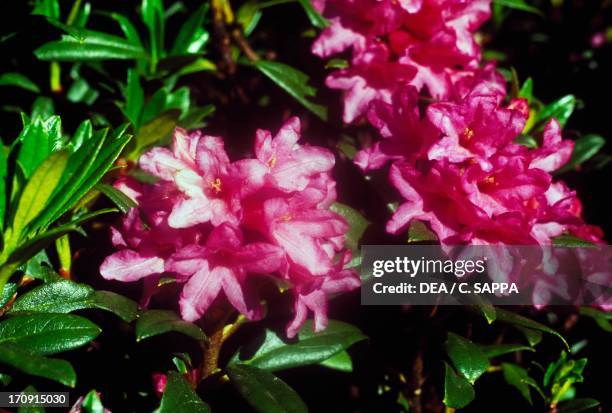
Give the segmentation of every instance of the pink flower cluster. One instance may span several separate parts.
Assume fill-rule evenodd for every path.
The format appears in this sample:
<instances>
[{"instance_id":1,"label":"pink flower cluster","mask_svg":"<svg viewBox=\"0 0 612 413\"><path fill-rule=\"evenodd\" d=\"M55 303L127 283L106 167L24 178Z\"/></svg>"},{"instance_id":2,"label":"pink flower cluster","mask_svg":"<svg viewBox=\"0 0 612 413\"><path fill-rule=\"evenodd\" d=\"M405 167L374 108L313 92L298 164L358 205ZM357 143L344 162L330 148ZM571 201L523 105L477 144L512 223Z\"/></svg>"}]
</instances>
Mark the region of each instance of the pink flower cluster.
<instances>
[{"instance_id":1,"label":"pink flower cluster","mask_svg":"<svg viewBox=\"0 0 612 413\"><path fill-rule=\"evenodd\" d=\"M313 44L312 52L321 57L327 57L350 50L351 58L348 67L331 73L327 80L328 87L345 91L344 112L344 121L349 123L366 113L371 102L377 99L389 103L394 93L404 85L409 84L420 90L426 88L430 96L436 99L446 99L452 97L453 83L477 69L480 61L480 48L474 37L474 33L490 15L490 0L316 0L313 5L330 21L330 25Z\"/></svg>"},{"instance_id":2,"label":"pink flower cluster","mask_svg":"<svg viewBox=\"0 0 612 413\"><path fill-rule=\"evenodd\" d=\"M575 193L562 182L554 182L551 173L568 161L574 148L572 142L562 139L559 124L553 120L545 128L539 148L531 149L514 142L524 129L529 113L528 101L516 99L505 105L506 91L505 81L492 63L480 68L480 49L473 34L490 15L490 0L320 0L314 5L331 23L313 44L313 52L324 58L350 49L351 60L347 68L332 72L327 79L328 87L344 90L344 121L349 123L364 114L383 139L357 154L355 161L363 170L377 169L391 161L390 180L405 200L387 225L388 231L394 233L404 229L414 220L426 221L443 244L549 244L554 236L570 233L591 241L599 241L602 236L600 229L585 224L581 217L581 205ZM435 102L424 108L420 97Z\"/></svg>"},{"instance_id":3,"label":"pink flower cluster","mask_svg":"<svg viewBox=\"0 0 612 413\"><path fill-rule=\"evenodd\" d=\"M176 129L172 149L154 148L140 158L140 168L159 179L156 184L142 184L131 179L122 179L114 185L138 203L138 208L132 209L117 228L112 228L112 241L119 251L106 258L101 267L101 273L107 279L130 281L145 279L145 290L153 290L162 276L170 276L183 285L180 300L181 315L185 320L194 321L203 316L221 292L234 307L248 318L254 320L262 317L262 309L255 285L256 277L271 276L293 286L295 301L295 316L287 328L288 337L294 336L306 319L309 311L314 312L315 328L318 332L327 325L326 295L352 289L361 284L355 271L342 269L350 259L350 252L344 248L345 235L348 229L347 221L329 209L336 197L335 183L329 174L335 161L332 153L323 148L298 144L300 133L300 119L290 118L274 138L268 131L258 130L255 143L255 157L232 162L227 156L222 138Z\"/></svg>"}]
</instances>

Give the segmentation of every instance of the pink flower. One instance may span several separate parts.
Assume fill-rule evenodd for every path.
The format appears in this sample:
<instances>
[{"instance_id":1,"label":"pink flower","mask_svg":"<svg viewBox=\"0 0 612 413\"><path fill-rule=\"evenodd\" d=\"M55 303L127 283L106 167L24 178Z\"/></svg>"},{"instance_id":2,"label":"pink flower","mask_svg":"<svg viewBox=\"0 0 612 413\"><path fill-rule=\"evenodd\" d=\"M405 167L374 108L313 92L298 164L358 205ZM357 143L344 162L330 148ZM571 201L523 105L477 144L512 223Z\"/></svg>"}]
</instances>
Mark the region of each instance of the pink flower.
<instances>
[{"instance_id":1,"label":"pink flower","mask_svg":"<svg viewBox=\"0 0 612 413\"><path fill-rule=\"evenodd\" d=\"M206 312L222 290L228 300L234 307L248 318L253 320L261 318L262 310L256 292L250 285L249 274L268 274L278 270L281 266L284 255L282 250L276 246L261 242L244 244L241 232L229 224L225 223L212 230L205 245L201 247L195 246L186 253L182 251L171 258L170 270L190 272L196 270L188 280L183 288L179 302L182 316L185 320L194 321L198 319Z\"/></svg>"},{"instance_id":2,"label":"pink flower","mask_svg":"<svg viewBox=\"0 0 612 413\"><path fill-rule=\"evenodd\" d=\"M299 144L300 121L291 117L274 137L269 131L258 130L255 145L255 157L231 162L224 151L222 139L176 129L172 149L155 148L141 157L140 164L142 168L160 179L156 184L140 184L130 179L119 180L115 186L138 203L138 207L130 211L118 227L111 228L113 244L120 250L105 259L100 271L106 279L125 281L144 279L144 306L155 291L161 276L171 277L182 286L179 303L184 320L194 321L204 316L216 300L224 299L249 319L260 319L262 311L258 296L257 279L263 275L287 282L295 288L296 316L288 332L294 335L306 318L305 306L315 312L317 330L325 324L327 307L325 299L326 295L355 288L360 281L354 270L343 270L346 260L339 264L338 257L347 257L343 242L349 227L343 218L329 209L336 197L335 182L329 174L335 162L333 154L324 148Z\"/></svg>"},{"instance_id":3,"label":"pink flower","mask_svg":"<svg viewBox=\"0 0 612 413\"><path fill-rule=\"evenodd\" d=\"M459 73L476 70L480 59L480 48L474 39L474 33L490 14L490 0L463 1L459 0L405 0L401 1L383 0L326 0L314 4L332 23L313 44L312 50L317 56L326 57L351 49L352 57L349 67L333 73L328 77L327 86L345 91L344 121L348 123L366 113L371 102L379 100L389 103L394 92L404 84L414 85L419 91L426 88L430 96L439 99L451 97L453 89L452 79Z\"/></svg>"}]
</instances>

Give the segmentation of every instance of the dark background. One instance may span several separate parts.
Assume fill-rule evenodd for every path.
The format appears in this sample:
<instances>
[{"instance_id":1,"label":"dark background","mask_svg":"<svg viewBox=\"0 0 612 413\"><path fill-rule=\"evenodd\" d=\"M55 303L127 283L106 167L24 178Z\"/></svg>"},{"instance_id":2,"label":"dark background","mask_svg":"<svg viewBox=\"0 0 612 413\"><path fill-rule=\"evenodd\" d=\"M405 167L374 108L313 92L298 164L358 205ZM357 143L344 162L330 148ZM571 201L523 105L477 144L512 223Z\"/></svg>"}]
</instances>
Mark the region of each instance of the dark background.
<instances>
[{"instance_id":1,"label":"dark background","mask_svg":"<svg viewBox=\"0 0 612 413\"><path fill-rule=\"evenodd\" d=\"M279 374L302 396L312 412L400 412L396 401L399 390L409 393L416 375L413 370L416 357L423 353L424 411L437 411L442 394L444 342L447 329L470 337L477 342L492 343L503 333L508 341L521 342L522 336L512 330L489 329L479 315L460 308L442 308L432 315L433 308L360 307L358 292L336 298L330 306L331 317L357 324L371 339L352 348L355 370L351 375L317 367L303 368ZM513 10L500 26L491 22L483 29L485 48L503 52L507 57L499 66L516 68L521 80L531 75L535 83L535 95L545 103L572 92L581 102L565 129L568 138L594 132L609 138L612 114L610 104L612 63L610 42L594 50L589 43L593 34L609 27L612 7L609 1L565 1L561 7L553 8L548 1L539 2L544 17ZM210 121L208 131L224 136L231 156L240 157L249 151L256 128L277 129L289 113L301 116L307 141L334 147L341 133L367 138L369 132L365 126L340 127L340 95L322 86L326 73L323 62L308 52L313 38L303 35L310 26L301 9L295 3L267 9L251 40L253 47L272 52L279 60L308 72L319 91L318 99L330 106L330 122L322 123L266 79L247 68L240 68L236 75L221 80L205 74L184 79L200 104L215 103L218 111ZM198 363L199 351L191 341L180 336L164 336L136 344L130 327L105 314L89 312L88 316L105 330L92 346L68 354L79 375L78 387L72 393L72 399L94 388L101 392L104 402L113 412L152 411L158 401L151 393L151 373L172 369L169 353L188 350ZM0 46L0 72L21 71L40 85L45 95L51 95L48 86L48 64L36 61L31 51L43 43L57 37L57 32L40 18L28 16L30 9L26 1L0 2L0 35L15 31L19 34ZM523 309L523 313L562 331L571 343L586 339L589 345L578 356L589 357L584 384L578 385L578 396L597 398L608 412L612 403L609 378L611 338L587 318L572 324L574 309L568 308L549 313ZM367 182L349 161L339 158L336 172L340 201L360 209L372 223L364 238L364 243L402 243L406 240L382 232L389 216L385 204L396 196L384 182ZM589 164L579 173L571 172L563 176L583 200L586 220L612 234L610 185L611 165L598 169ZM98 265L110 251L107 228L89 228L90 238L74 237L80 257L76 260L75 279L137 298L140 286L110 284L99 278ZM515 389L503 384L501 372L483 376L476 384L477 398L465 412L545 412L541 402L534 393L535 407L529 407ZM229 388L204 385L200 390L215 412L250 411ZM90 107L68 103L62 94L53 97L66 129L72 132L78 123L89 115ZM524 355L523 367L533 359L544 365L556 359L563 348L558 340L546 336L536 353ZM0 136L8 144L21 130L17 114L1 111ZM29 108L35 95L2 87L0 104ZM136 20L136 1L113 2L92 0L92 10L112 10L126 13ZM111 100L119 96L108 96L95 106L117 125L122 116ZM116 30L115 24L99 16L92 17L89 27L106 31ZM118 78L125 79L125 63L111 64L109 69ZM34 380L39 390L62 390L51 382ZM246 328L233 340L235 344L248 336L256 326ZM288 319L266 319L267 324L281 327ZM17 379L10 388L22 389L26 383ZM199 2L186 0L187 9L193 10ZM218 56L214 47L210 46L212 58ZM266 106L259 104L264 96L268 97ZM612 153L610 142L603 152Z\"/></svg>"}]
</instances>

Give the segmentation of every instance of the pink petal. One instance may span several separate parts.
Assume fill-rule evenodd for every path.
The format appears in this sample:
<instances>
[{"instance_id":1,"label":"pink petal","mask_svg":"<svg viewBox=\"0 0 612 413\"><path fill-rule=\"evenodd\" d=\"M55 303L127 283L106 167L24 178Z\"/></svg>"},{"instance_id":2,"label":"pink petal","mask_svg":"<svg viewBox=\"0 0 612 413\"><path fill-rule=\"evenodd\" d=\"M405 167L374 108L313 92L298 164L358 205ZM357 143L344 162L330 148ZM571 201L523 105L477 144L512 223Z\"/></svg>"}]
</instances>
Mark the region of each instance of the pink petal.
<instances>
[{"instance_id":1,"label":"pink petal","mask_svg":"<svg viewBox=\"0 0 612 413\"><path fill-rule=\"evenodd\" d=\"M110 280L117 280L126 282L135 281L153 274L160 274L164 272L164 260L159 257L144 257L135 251L131 250L122 250L107 257L103 262L100 268L100 272L103 277Z\"/></svg>"}]
</instances>

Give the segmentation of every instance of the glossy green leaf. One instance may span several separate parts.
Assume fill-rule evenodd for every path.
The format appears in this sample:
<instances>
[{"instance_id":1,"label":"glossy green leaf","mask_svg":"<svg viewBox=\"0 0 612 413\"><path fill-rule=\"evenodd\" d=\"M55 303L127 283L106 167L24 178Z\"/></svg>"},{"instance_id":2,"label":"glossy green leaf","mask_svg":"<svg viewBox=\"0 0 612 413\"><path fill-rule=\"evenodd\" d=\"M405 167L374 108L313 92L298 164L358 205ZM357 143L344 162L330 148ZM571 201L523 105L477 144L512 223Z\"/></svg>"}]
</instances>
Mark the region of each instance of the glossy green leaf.
<instances>
[{"instance_id":1,"label":"glossy green leaf","mask_svg":"<svg viewBox=\"0 0 612 413\"><path fill-rule=\"evenodd\" d=\"M347 351L341 351L328 359L318 363L322 366L335 370L346 372L353 372L353 363L351 358Z\"/></svg>"},{"instance_id":2,"label":"glossy green leaf","mask_svg":"<svg viewBox=\"0 0 612 413\"><path fill-rule=\"evenodd\" d=\"M94 187L108 197L118 208L121 212L126 213L131 209L137 206L135 202L121 191L107 184L99 184Z\"/></svg>"},{"instance_id":3,"label":"glossy green leaf","mask_svg":"<svg viewBox=\"0 0 612 413\"><path fill-rule=\"evenodd\" d=\"M4 228L7 199L8 194L7 191L7 180L8 170L7 155L2 141L0 138L0 251L2 248L2 232Z\"/></svg>"},{"instance_id":4,"label":"glossy green leaf","mask_svg":"<svg viewBox=\"0 0 612 413\"><path fill-rule=\"evenodd\" d=\"M84 308L83 303L93 294L94 290L89 286L84 284L80 284L67 280L43 284L37 287L25 294L20 296L14 303L9 313L29 312L38 313L67 313Z\"/></svg>"},{"instance_id":5,"label":"glossy green leaf","mask_svg":"<svg viewBox=\"0 0 612 413\"><path fill-rule=\"evenodd\" d=\"M139 35L137 30L133 23L125 16L119 13L113 13L115 12L106 14L106 15L118 23L124 35L129 43L137 48L142 49L142 42Z\"/></svg>"},{"instance_id":6,"label":"glossy green leaf","mask_svg":"<svg viewBox=\"0 0 612 413\"><path fill-rule=\"evenodd\" d=\"M6 73L0 74L0 86L11 86L18 87L22 89L36 93L40 93L40 90L38 86L23 74L10 72L12 73Z\"/></svg>"},{"instance_id":7,"label":"glossy green leaf","mask_svg":"<svg viewBox=\"0 0 612 413\"><path fill-rule=\"evenodd\" d=\"M34 4L34 8L31 14L45 16L56 19L60 18L60 9L59 0L35 0Z\"/></svg>"},{"instance_id":8,"label":"glossy green leaf","mask_svg":"<svg viewBox=\"0 0 612 413\"><path fill-rule=\"evenodd\" d=\"M68 161L68 154L63 151L54 153L48 158L36 169L31 178L26 185L19 200L12 226L13 232L16 236L22 233L26 226L38 216L42 212L61 177Z\"/></svg>"},{"instance_id":9,"label":"glossy green leaf","mask_svg":"<svg viewBox=\"0 0 612 413\"><path fill-rule=\"evenodd\" d=\"M351 249L353 256L352 261L346 265L347 269L359 265L361 252L360 249L359 242L365 231L370 224L370 223L363 215L353 208L345 204L335 202L330 209L334 212L342 216L350 226L345 238L346 246Z\"/></svg>"},{"instance_id":10,"label":"glossy green leaf","mask_svg":"<svg viewBox=\"0 0 612 413\"><path fill-rule=\"evenodd\" d=\"M17 284L15 283L7 283L4 287L0 293L0 309L6 305L13 297L15 294L17 290Z\"/></svg>"},{"instance_id":11,"label":"glossy green leaf","mask_svg":"<svg viewBox=\"0 0 612 413\"><path fill-rule=\"evenodd\" d=\"M207 413L211 411L209 406L203 402L180 373L172 371L168 373L167 383L162 398L160 407L157 412L160 413Z\"/></svg>"},{"instance_id":12,"label":"glossy green leaf","mask_svg":"<svg viewBox=\"0 0 612 413\"><path fill-rule=\"evenodd\" d=\"M0 323L0 343L10 342L37 354L44 355L53 354L77 348L95 339L101 331L99 327L85 318L69 314L30 314L28 315L17 315L9 318Z\"/></svg>"},{"instance_id":13,"label":"glossy green leaf","mask_svg":"<svg viewBox=\"0 0 612 413\"><path fill-rule=\"evenodd\" d=\"M475 396L475 391L471 384L463 377L457 374L451 366L445 362L444 399L443 401L445 405L452 408L459 409L464 407L471 403Z\"/></svg>"},{"instance_id":14,"label":"glossy green leaf","mask_svg":"<svg viewBox=\"0 0 612 413\"><path fill-rule=\"evenodd\" d=\"M542 324L520 315L510 311L499 308L496 309L497 315L497 320L520 326L539 331L556 336L563 342L565 346L569 349L569 345L563 336L556 331Z\"/></svg>"},{"instance_id":15,"label":"glossy green leaf","mask_svg":"<svg viewBox=\"0 0 612 413\"><path fill-rule=\"evenodd\" d=\"M77 128L70 142L73 151L78 150L83 144L83 143L87 142L92 138L93 134L93 129L91 121L89 119L82 122Z\"/></svg>"},{"instance_id":16,"label":"glossy green leaf","mask_svg":"<svg viewBox=\"0 0 612 413\"><path fill-rule=\"evenodd\" d=\"M556 410L557 413L579 413L589 411L599 406L600 404L598 400L587 398L579 398L577 399L570 400L559 403Z\"/></svg>"},{"instance_id":17,"label":"glossy green leaf","mask_svg":"<svg viewBox=\"0 0 612 413\"><path fill-rule=\"evenodd\" d=\"M134 301L121 295L107 291L95 291L93 295L89 298L89 302L92 308L102 309L113 313L125 321L130 322L136 319L138 315L138 304Z\"/></svg>"},{"instance_id":18,"label":"glossy green leaf","mask_svg":"<svg viewBox=\"0 0 612 413\"><path fill-rule=\"evenodd\" d=\"M125 104L124 111L126 116L136 129L140 128L141 116L144 100L144 91L140 83L140 79L136 69L128 69L127 84L124 92Z\"/></svg>"},{"instance_id":19,"label":"glossy green leaf","mask_svg":"<svg viewBox=\"0 0 612 413\"><path fill-rule=\"evenodd\" d=\"M312 102L309 98L315 96L316 89L308 85L309 77L304 73L297 69L283 63L263 60L250 63L293 97L304 106L324 121L327 117L327 110L325 106Z\"/></svg>"},{"instance_id":20,"label":"glossy green leaf","mask_svg":"<svg viewBox=\"0 0 612 413\"><path fill-rule=\"evenodd\" d=\"M531 404L533 404L530 392L530 387L536 389L541 395L542 392L534 379L530 377L525 369L517 365L509 363L502 363L502 370L504 378L508 384L516 388L527 401Z\"/></svg>"},{"instance_id":21,"label":"glossy green leaf","mask_svg":"<svg viewBox=\"0 0 612 413\"><path fill-rule=\"evenodd\" d=\"M59 40L47 43L34 51L34 53L38 59L48 61L68 61L72 62L87 61L112 60L141 59L147 57L142 49L121 47L106 44L86 43L81 43L74 41Z\"/></svg>"},{"instance_id":22,"label":"glossy green leaf","mask_svg":"<svg viewBox=\"0 0 612 413\"><path fill-rule=\"evenodd\" d=\"M227 372L231 382L239 392L255 410L261 413L304 413L308 411L307 407L296 392L283 381L269 372L249 365L238 364L227 367Z\"/></svg>"},{"instance_id":23,"label":"glossy green leaf","mask_svg":"<svg viewBox=\"0 0 612 413\"><path fill-rule=\"evenodd\" d=\"M574 169L593 157L602 149L606 142L606 141L602 136L594 134L586 135L578 139L574 143L574 147L571 158L566 165L565 165L556 172L561 173Z\"/></svg>"},{"instance_id":24,"label":"glossy green leaf","mask_svg":"<svg viewBox=\"0 0 612 413\"><path fill-rule=\"evenodd\" d=\"M149 122L143 125L135 138L136 144L136 148L131 155L136 158L142 150L154 144L158 144L162 141L170 137L177 123L181 113L177 110L173 109L164 112Z\"/></svg>"},{"instance_id":25,"label":"glossy green leaf","mask_svg":"<svg viewBox=\"0 0 612 413\"><path fill-rule=\"evenodd\" d=\"M493 0L493 3L502 6L509 8L523 11L540 15L543 13L537 8L529 4L524 0Z\"/></svg>"},{"instance_id":26,"label":"glossy green leaf","mask_svg":"<svg viewBox=\"0 0 612 413\"><path fill-rule=\"evenodd\" d=\"M82 403L83 413L107 413L98 394L95 390L92 390L86 394L84 398Z\"/></svg>"},{"instance_id":27,"label":"glossy green leaf","mask_svg":"<svg viewBox=\"0 0 612 413\"><path fill-rule=\"evenodd\" d=\"M165 23L164 10L162 0L142 0L141 9L142 20L147 27L149 32L149 38L150 52L152 63L153 70L159 59L163 57L165 30Z\"/></svg>"},{"instance_id":28,"label":"glossy green leaf","mask_svg":"<svg viewBox=\"0 0 612 413\"><path fill-rule=\"evenodd\" d=\"M322 16L319 12L315 10L310 0L299 0L299 2L302 6L308 17L312 25L315 27L322 29L329 26L329 21Z\"/></svg>"},{"instance_id":29,"label":"glossy green leaf","mask_svg":"<svg viewBox=\"0 0 612 413\"><path fill-rule=\"evenodd\" d=\"M37 167L51 154L57 141L57 136L60 131L61 125L58 118L53 118L52 122L47 123L44 119L37 117L30 123L26 125L18 138L21 144L17 159L18 164L22 167L26 178L29 178ZM55 129L53 132L55 143L52 139L50 127Z\"/></svg>"},{"instance_id":30,"label":"glossy green leaf","mask_svg":"<svg viewBox=\"0 0 612 413\"><path fill-rule=\"evenodd\" d=\"M161 310L149 310L142 313L139 317L136 324L136 339L138 341L158 335L170 332L177 332L188 336L200 341L206 341L204 333L197 325L181 320L180 317L171 311Z\"/></svg>"},{"instance_id":31,"label":"glossy green leaf","mask_svg":"<svg viewBox=\"0 0 612 413\"><path fill-rule=\"evenodd\" d=\"M271 330L266 330L263 342L251 356L246 355L250 351L254 351L253 346L248 345L241 349L240 353L233 356L232 363L243 363L267 370L273 371L323 362L354 344L367 338L358 328L346 323L330 320L327 329L318 333L313 333L312 321L307 321L298 334L295 342L286 342Z\"/></svg>"},{"instance_id":32,"label":"glossy green leaf","mask_svg":"<svg viewBox=\"0 0 612 413\"><path fill-rule=\"evenodd\" d=\"M576 98L572 95L567 95L547 105L538 113L537 122L543 125L549 118L556 118L560 125L564 126L574 110L576 103Z\"/></svg>"},{"instance_id":33,"label":"glossy green leaf","mask_svg":"<svg viewBox=\"0 0 612 413\"><path fill-rule=\"evenodd\" d=\"M529 103L532 101L533 97L533 81L531 77L530 77L525 80L525 81L521 87L518 94L518 97L522 98L527 99Z\"/></svg>"},{"instance_id":34,"label":"glossy green leaf","mask_svg":"<svg viewBox=\"0 0 612 413\"><path fill-rule=\"evenodd\" d=\"M472 384L485 372L489 365L488 359L482 351L479 346L464 338L449 331L445 346L447 353L452 361L456 370Z\"/></svg>"},{"instance_id":35,"label":"glossy green leaf","mask_svg":"<svg viewBox=\"0 0 612 413\"><path fill-rule=\"evenodd\" d=\"M191 14L185 23L181 27L175 39L170 54L177 55L191 53L198 53L204 45L208 39L208 34L204 28L204 19L209 7L209 3L203 2L197 10Z\"/></svg>"},{"instance_id":36,"label":"glossy green leaf","mask_svg":"<svg viewBox=\"0 0 612 413\"><path fill-rule=\"evenodd\" d=\"M488 358L492 358L507 354L516 352L521 351L535 351L532 347L516 344L495 344L491 345L480 345L480 348L483 354Z\"/></svg>"},{"instance_id":37,"label":"glossy green leaf","mask_svg":"<svg viewBox=\"0 0 612 413\"><path fill-rule=\"evenodd\" d=\"M55 381L70 387L74 387L77 379L76 374L70 363L64 360L46 358L26 350L23 346L15 343L8 342L0 343L0 364L5 364L15 368L27 374L45 378Z\"/></svg>"}]
</instances>

